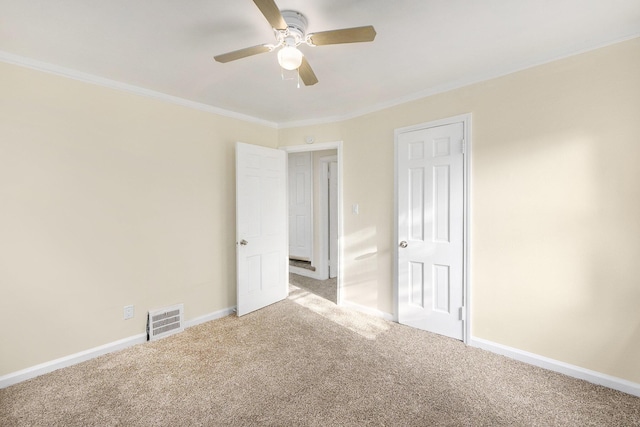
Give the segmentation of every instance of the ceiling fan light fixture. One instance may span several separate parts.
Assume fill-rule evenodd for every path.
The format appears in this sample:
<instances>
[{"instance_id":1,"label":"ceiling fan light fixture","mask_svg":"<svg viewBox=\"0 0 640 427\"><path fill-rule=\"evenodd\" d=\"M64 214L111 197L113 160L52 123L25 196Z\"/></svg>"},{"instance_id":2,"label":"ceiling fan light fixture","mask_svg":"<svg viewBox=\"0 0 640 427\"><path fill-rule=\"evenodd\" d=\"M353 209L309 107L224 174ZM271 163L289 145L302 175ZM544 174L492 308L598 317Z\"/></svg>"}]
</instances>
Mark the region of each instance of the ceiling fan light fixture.
<instances>
[{"instance_id":1,"label":"ceiling fan light fixture","mask_svg":"<svg viewBox=\"0 0 640 427\"><path fill-rule=\"evenodd\" d=\"M281 67L287 70L295 70L299 68L302 63L303 55L301 51L294 46L285 46L278 51L278 61Z\"/></svg>"},{"instance_id":2,"label":"ceiling fan light fixture","mask_svg":"<svg viewBox=\"0 0 640 427\"><path fill-rule=\"evenodd\" d=\"M292 10L280 10L274 0L252 0L256 5L273 30L276 40L276 44L264 44L237 50L213 57L218 62L224 63L267 52L277 51L279 65L282 69L283 80L289 80L284 77L286 71L296 71L299 86L300 79L307 86L311 86L319 82L307 59L297 47L303 43L309 46L318 46L351 43L370 42L374 40L376 35L374 27L370 25L366 26L324 31L307 34L307 18L299 12Z\"/></svg>"}]
</instances>

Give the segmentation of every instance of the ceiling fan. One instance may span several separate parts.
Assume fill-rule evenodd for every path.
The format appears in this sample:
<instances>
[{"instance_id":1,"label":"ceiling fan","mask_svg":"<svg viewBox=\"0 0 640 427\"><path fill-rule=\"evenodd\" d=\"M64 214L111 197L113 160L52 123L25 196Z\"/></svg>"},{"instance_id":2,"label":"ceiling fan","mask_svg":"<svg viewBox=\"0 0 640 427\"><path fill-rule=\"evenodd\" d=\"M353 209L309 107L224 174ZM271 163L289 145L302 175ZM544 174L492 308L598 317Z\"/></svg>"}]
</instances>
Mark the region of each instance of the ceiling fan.
<instances>
[{"instance_id":1,"label":"ceiling fan","mask_svg":"<svg viewBox=\"0 0 640 427\"><path fill-rule=\"evenodd\" d=\"M224 63L266 52L270 52L278 49L278 61L282 68L289 70L298 70L298 74L306 86L317 84L318 79L301 51L297 48L300 44L305 43L310 46L317 46L346 43L365 42L373 41L376 35L374 26L365 26L306 34L307 20L305 16L296 11L288 10L280 11L274 0L253 0L274 30L276 40L276 44L264 44L246 48L215 56L214 59L219 62Z\"/></svg>"}]
</instances>

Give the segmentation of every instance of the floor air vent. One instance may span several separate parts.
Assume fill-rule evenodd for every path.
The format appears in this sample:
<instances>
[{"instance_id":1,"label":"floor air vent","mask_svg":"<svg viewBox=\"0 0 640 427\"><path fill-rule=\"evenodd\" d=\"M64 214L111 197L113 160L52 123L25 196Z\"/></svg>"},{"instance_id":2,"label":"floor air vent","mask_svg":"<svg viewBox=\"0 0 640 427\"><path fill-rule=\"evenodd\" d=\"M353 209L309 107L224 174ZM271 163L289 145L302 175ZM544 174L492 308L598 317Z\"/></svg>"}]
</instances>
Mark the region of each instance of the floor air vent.
<instances>
[{"instance_id":1,"label":"floor air vent","mask_svg":"<svg viewBox=\"0 0 640 427\"><path fill-rule=\"evenodd\" d=\"M155 311L149 311L147 326L147 330L148 340L156 340L184 330L183 319L183 304L179 304L170 307L166 307Z\"/></svg>"}]
</instances>

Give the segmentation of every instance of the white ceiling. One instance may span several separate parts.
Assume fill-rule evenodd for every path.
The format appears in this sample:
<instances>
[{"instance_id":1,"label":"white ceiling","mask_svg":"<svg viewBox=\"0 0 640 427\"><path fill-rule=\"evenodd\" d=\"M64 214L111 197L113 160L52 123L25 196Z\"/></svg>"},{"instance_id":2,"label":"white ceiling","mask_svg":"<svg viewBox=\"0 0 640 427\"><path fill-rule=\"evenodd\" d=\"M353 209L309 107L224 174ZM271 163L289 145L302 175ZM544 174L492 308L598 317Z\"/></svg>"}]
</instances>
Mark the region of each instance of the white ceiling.
<instances>
[{"instance_id":1,"label":"white ceiling","mask_svg":"<svg viewBox=\"0 0 640 427\"><path fill-rule=\"evenodd\" d=\"M114 0L98 1L76 0L0 0L0 52L128 84L206 105L246 115L281 126L317 122L349 117L407 100L492 77L640 35L640 0L276 0L280 9L293 9L307 15L309 33L372 24L378 33L375 42L315 47L301 47L320 81L316 86L296 88L296 81L283 81L274 51L225 64L216 63L212 56L234 50L275 41L271 27L251 0Z\"/></svg>"}]
</instances>

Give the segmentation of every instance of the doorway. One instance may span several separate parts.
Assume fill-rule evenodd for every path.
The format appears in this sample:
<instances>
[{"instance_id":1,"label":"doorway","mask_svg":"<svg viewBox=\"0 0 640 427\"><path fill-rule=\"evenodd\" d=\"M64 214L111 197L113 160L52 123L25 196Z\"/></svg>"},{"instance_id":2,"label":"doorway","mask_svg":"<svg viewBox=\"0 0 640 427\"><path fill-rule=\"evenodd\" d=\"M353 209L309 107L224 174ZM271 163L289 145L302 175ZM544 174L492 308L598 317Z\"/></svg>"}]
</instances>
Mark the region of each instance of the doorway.
<instances>
[{"instance_id":1,"label":"doorway","mask_svg":"<svg viewBox=\"0 0 640 427\"><path fill-rule=\"evenodd\" d=\"M280 148L287 152L289 172L288 197L290 202L289 219L290 255L289 274L290 284L308 291L337 304L341 304L341 267L342 205L342 170L341 166L342 150L342 142L284 147ZM310 208L304 208L305 200L309 200ZM310 197L305 197L304 191L311 191ZM305 177L309 177L310 183L305 182ZM308 163L308 172L304 163Z\"/></svg>"}]
</instances>

